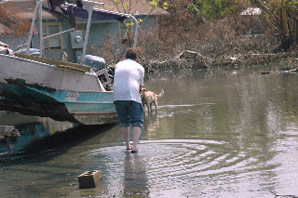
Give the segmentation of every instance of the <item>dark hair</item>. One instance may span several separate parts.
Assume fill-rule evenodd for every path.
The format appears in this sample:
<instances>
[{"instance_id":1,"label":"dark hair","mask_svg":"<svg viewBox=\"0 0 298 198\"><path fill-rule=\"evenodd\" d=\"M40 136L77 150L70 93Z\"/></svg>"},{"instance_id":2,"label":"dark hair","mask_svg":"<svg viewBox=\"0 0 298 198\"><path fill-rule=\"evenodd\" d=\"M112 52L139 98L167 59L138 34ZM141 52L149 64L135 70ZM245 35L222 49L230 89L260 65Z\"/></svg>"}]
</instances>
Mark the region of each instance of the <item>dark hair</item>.
<instances>
[{"instance_id":1,"label":"dark hair","mask_svg":"<svg viewBox=\"0 0 298 198\"><path fill-rule=\"evenodd\" d=\"M127 58L131 59L136 60L137 56L137 52L136 48L128 48L126 52L126 58Z\"/></svg>"}]
</instances>

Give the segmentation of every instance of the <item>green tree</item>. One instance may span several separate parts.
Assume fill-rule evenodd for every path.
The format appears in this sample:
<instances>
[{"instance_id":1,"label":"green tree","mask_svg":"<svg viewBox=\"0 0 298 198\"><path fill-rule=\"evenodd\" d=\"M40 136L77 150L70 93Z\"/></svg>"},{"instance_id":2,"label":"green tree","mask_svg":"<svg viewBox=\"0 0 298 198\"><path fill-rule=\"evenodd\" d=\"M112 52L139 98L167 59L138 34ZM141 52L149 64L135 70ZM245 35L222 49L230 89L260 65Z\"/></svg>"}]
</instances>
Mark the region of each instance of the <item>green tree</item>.
<instances>
[{"instance_id":1,"label":"green tree","mask_svg":"<svg viewBox=\"0 0 298 198\"><path fill-rule=\"evenodd\" d=\"M230 15L234 13L238 10L239 6L238 6L240 1L238 0L196 0L189 3L188 2L188 7L191 12L196 12L201 14L207 18L210 19L218 19L227 15Z\"/></svg>"}]
</instances>

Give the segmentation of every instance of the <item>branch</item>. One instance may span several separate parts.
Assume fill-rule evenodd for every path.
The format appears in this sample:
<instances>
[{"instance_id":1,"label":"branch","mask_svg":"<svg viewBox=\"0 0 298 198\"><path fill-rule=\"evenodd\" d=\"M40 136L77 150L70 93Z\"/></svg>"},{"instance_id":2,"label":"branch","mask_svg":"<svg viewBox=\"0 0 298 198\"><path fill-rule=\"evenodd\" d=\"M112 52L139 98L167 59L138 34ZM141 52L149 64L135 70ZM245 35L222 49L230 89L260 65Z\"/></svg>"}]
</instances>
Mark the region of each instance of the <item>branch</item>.
<instances>
[{"instance_id":1,"label":"branch","mask_svg":"<svg viewBox=\"0 0 298 198\"><path fill-rule=\"evenodd\" d=\"M261 2L263 1L257 0L252 0L253 5L254 4L267 14L267 15L272 16L274 16L269 18L272 18L270 19L274 21L272 22L274 23L268 22L276 28L279 29L278 26L279 22L278 24L278 18L268 7L264 5L265 4Z\"/></svg>"}]
</instances>

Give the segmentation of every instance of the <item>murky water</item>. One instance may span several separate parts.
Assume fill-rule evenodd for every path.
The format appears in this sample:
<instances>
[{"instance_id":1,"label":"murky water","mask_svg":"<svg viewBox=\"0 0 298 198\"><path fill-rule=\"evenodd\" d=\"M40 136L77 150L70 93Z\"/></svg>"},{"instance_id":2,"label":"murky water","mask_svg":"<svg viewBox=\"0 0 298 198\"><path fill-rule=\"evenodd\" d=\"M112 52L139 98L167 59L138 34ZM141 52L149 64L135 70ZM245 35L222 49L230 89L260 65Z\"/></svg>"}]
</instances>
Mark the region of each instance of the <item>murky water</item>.
<instances>
[{"instance_id":1,"label":"murky water","mask_svg":"<svg viewBox=\"0 0 298 198\"><path fill-rule=\"evenodd\" d=\"M277 74L263 75L258 71L239 71L237 76L232 76L226 71L214 71L207 73L197 73L193 75L176 76L166 75L146 81L147 88L156 92L165 91L165 95L159 101L158 114L145 115L145 123L141 138L139 154L126 153L119 127L115 125L97 127L85 127L33 117L24 117L12 114L1 115L0 124L10 122L18 128L22 135L10 141L13 156L7 157L5 142L0 140L0 197L134 197L245 197L275 197L274 193L278 195L298 195L298 94L297 90L298 74ZM102 170L103 178L97 188L79 189L77 176L88 170Z\"/></svg>"}]
</instances>

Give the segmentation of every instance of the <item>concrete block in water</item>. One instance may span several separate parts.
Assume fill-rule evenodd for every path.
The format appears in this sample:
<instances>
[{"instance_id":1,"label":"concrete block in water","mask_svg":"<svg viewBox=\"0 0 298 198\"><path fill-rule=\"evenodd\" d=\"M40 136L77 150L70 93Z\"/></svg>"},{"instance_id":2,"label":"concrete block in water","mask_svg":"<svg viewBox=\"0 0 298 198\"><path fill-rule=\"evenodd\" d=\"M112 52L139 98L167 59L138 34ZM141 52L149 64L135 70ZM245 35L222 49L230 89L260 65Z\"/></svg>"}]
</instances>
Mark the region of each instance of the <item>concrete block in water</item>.
<instances>
[{"instance_id":1,"label":"concrete block in water","mask_svg":"<svg viewBox=\"0 0 298 198\"><path fill-rule=\"evenodd\" d=\"M79 188L90 188L94 187L100 182L102 178L102 174L101 170L94 170L92 171L87 171L82 174L78 176Z\"/></svg>"}]
</instances>

